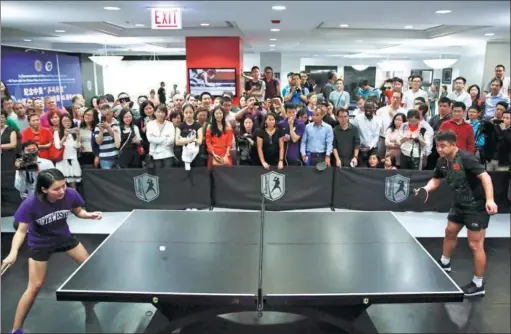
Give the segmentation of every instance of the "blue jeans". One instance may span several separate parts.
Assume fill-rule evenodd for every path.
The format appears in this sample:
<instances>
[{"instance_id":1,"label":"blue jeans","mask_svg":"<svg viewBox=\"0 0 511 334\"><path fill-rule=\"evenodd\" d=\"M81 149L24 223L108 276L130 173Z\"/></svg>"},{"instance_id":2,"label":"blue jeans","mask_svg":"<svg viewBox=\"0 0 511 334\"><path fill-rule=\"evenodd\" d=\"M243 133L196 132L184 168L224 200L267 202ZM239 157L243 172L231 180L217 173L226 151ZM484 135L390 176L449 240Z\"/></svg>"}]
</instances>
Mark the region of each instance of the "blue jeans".
<instances>
[{"instance_id":1,"label":"blue jeans","mask_svg":"<svg viewBox=\"0 0 511 334\"><path fill-rule=\"evenodd\" d=\"M101 169L112 169L114 167L115 161L116 160L100 160L100 165Z\"/></svg>"}]
</instances>

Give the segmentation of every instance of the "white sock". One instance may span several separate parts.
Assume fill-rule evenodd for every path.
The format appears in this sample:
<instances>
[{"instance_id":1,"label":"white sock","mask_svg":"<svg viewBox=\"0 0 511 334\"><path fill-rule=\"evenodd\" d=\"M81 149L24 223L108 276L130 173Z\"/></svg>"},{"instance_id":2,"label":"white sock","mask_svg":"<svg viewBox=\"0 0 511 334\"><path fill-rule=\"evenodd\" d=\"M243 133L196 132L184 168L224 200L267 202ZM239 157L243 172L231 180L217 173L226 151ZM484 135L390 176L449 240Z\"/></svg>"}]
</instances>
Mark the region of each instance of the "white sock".
<instances>
[{"instance_id":1,"label":"white sock","mask_svg":"<svg viewBox=\"0 0 511 334\"><path fill-rule=\"evenodd\" d=\"M450 263L450 257L446 257L442 255L441 259L441 263L444 265L446 265Z\"/></svg>"},{"instance_id":2,"label":"white sock","mask_svg":"<svg viewBox=\"0 0 511 334\"><path fill-rule=\"evenodd\" d=\"M483 277L479 277L475 276L474 275L473 282L478 288L482 287L483 281Z\"/></svg>"}]
</instances>

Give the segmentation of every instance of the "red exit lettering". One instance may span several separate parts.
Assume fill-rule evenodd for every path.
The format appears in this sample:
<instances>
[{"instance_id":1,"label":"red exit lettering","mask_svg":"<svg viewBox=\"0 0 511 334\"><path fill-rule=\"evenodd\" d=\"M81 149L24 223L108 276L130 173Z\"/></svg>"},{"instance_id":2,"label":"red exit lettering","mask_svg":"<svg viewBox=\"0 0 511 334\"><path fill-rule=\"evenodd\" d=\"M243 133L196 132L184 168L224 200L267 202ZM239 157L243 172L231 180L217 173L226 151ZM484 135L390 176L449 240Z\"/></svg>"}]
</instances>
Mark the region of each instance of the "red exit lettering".
<instances>
[{"instance_id":1,"label":"red exit lettering","mask_svg":"<svg viewBox=\"0 0 511 334\"><path fill-rule=\"evenodd\" d=\"M177 24L177 15L176 11L160 11L156 10L154 14L155 15L154 19L157 26L165 26L163 27L176 26Z\"/></svg>"}]
</instances>

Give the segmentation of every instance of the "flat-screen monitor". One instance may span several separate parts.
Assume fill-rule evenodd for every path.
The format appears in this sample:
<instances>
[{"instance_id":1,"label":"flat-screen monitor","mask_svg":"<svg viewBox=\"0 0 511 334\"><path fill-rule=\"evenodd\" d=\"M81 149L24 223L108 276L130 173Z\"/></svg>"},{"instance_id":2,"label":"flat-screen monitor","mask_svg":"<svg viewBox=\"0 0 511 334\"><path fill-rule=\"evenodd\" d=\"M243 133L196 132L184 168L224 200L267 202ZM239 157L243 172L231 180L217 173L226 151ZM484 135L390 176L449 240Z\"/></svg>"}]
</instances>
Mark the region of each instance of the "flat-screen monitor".
<instances>
[{"instance_id":1,"label":"flat-screen monitor","mask_svg":"<svg viewBox=\"0 0 511 334\"><path fill-rule=\"evenodd\" d=\"M188 68L190 93L193 95L199 95L204 92L208 92L213 96L220 96L225 92L231 92L236 97L236 69L232 68Z\"/></svg>"}]
</instances>

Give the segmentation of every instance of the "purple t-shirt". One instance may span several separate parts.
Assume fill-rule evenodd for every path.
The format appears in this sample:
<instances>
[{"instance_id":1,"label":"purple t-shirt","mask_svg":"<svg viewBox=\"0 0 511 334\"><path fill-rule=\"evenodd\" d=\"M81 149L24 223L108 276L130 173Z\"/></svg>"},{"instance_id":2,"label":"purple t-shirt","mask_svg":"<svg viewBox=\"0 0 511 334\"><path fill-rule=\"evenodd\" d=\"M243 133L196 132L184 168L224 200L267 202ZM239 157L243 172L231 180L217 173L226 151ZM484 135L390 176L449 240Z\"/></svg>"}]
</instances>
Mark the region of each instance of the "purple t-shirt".
<instances>
[{"instance_id":1,"label":"purple t-shirt","mask_svg":"<svg viewBox=\"0 0 511 334\"><path fill-rule=\"evenodd\" d=\"M295 119L294 123L294 127L295 133L301 138L297 142L293 143L290 138L286 143L287 147L287 151L286 158L293 161L300 161L300 145L301 139L305 131L305 124L301 120ZM286 135L290 135L290 129L287 118L279 123L279 127Z\"/></svg>"},{"instance_id":2,"label":"purple t-shirt","mask_svg":"<svg viewBox=\"0 0 511 334\"><path fill-rule=\"evenodd\" d=\"M32 248L55 247L65 237L72 236L67 222L67 218L72 209L85 206L85 202L77 191L71 188L67 188L65 195L62 199L52 204L46 200L40 201L35 194L28 197L20 206L14 216L17 221L29 224L28 237L28 246Z\"/></svg>"}]
</instances>

